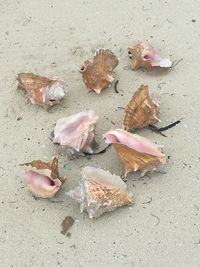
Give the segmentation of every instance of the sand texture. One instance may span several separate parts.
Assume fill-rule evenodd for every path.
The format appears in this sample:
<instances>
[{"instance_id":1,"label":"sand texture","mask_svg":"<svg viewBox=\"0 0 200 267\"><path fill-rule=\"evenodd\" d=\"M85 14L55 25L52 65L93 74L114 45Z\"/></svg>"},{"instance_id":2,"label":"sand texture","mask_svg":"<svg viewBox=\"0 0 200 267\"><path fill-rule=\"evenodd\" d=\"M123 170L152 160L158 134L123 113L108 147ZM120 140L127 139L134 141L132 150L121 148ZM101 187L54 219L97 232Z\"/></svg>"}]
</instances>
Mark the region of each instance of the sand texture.
<instances>
[{"instance_id":1,"label":"sand texture","mask_svg":"<svg viewBox=\"0 0 200 267\"><path fill-rule=\"evenodd\" d=\"M200 156L199 152L200 76L199 54L200 40L200 2L196 0L187 1L153 0L123 0L119 1L79 0L0 0L0 37L0 118L1 122L0 133L1 146L0 177L0 266L5 267L41 266L48 267L60 266L75 267L125 266L130 267L200 267L200 178L199 174ZM169 158L166 167L141 179L138 173L128 175L126 181L129 191L133 193L135 198L135 205L118 209L114 212L105 214L96 220L90 220L86 214L80 214L78 204L66 196L65 192L75 187L81 179L80 169L86 165L107 169L120 176L123 172L122 165L114 150L110 148L103 154L78 159L71 161L49 138L57 119L90 109L95 111L100 117L96 131L98 139L108 130L121 127L124 113L120 107L125 107L133 94L141 84L148 85L152 93L160 99L159 128L182 118L182 122L166 132L167 138L145 129L136 132L164 146L164 151ZM67 180L62 189L51 201L34 199L23 183L23 171L18 164L36 159L47 161L59 154L59 168L61 176L66 176ZM66 96L62 105L53 107L48 112L38 106L32 105L25 95L17 89L16 75L21 72L31 72L46 76L56 75L64 80ZM115 70L119 93L116 93L113 86L99 95L88 92L78 71L80 64L91 57L98 48L109 48L119 57L120 63ZM143 40L148 39L165 56L170 56L174 62L183 58L175 67L168 71L157 70L149 72L141 70L135 72L129 69L130 61L127 54L127 49L136 39Z\"/></svg>"}]
</instances>

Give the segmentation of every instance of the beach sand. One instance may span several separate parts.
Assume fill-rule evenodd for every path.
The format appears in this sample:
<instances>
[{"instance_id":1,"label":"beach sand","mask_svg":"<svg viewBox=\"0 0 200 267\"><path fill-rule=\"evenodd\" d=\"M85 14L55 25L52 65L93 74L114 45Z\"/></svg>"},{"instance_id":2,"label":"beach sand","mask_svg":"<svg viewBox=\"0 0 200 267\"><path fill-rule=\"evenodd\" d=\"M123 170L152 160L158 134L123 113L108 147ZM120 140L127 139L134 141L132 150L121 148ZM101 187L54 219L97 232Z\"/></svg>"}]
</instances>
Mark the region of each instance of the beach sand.
<instances>
[{"instance_id":1,"label":"beach sand","mask_svg":"<svg viewBox=\"0 0 200 267\"><path fill-rule=\"evenodd\" d=\"M0 22L0 82L1 90L0 99L1 133L0 196L0 263L1 267L46 266L94 267L107 266L194 267L198 267L200 259L200 216L200 182L199 169L200 159L198 138L199 132L200 67L198 61L200 42L199 17L200 5L199 1L169 1L125 0L119 1L109 0L78 1L0 0L1 13ZM145 129L136 132L164 146L164 151L169 158L166 167L141 179L138 173L128 175L127 180L128 190L134 194L135 204L131 207L124 207L103 215L96 220L90 220L86 214L80 214L78 205L64 193L76 186L81 178L81 168L87 165L103 168L119 175L123 172L122 166L114 150L110 148L103 154L69 161L65 154L49 138L57 119L88 109L94 110L100 117L96 132L98 138L109 129L122 127L123 110L117 107L124 107L141 84L149 85L150 91L160 99L160 112L159 116L162 121L158 126L164 126L182 118L182 122L166 132L167 138ZM62 189L52 201L34 198L24 185L23 172L18 163L39 159L46 161L59 154L59 171L67 179ZM21 72L31 72L46 76L56 75L65 81L66 96L62 105L53 107L47 112L40 107L31 104L23 93L17 89L16 75ZM120 63L116 69L116 77L119 81L117 94L112 86L99 95L87 91L78 70L80 64L91 57L98 48L109 48L119 57ZM143 40L147 39L166 56L170 56L174 62L183 58L175 67L168 71L157 70L150 72L139 70L135 72L128 68L130 61L127 54L127 49L136 39ZM67 235L62 235L62 222L66 216L71 216L75 221Z\"/></svg>"}]
</instances>

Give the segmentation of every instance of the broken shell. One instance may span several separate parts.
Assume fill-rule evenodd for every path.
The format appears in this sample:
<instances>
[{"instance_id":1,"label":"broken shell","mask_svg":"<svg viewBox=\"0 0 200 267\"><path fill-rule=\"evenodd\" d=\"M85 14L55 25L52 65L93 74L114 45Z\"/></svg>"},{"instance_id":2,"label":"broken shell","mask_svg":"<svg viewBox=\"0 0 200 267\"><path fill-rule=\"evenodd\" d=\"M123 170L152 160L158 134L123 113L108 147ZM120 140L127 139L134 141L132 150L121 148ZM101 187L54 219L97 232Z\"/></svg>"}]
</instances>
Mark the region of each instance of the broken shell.
<instances>
[{"instance_id":1,"label":"broken shell","mask_svg":"<svg viewBox=\"0 0 200 267\"><path fill-rule=\"evenodd\" d=\"M54 132L54 137L53 141L54 143L58 143L61 145L66 146L78 152L82 152L93 153L92 146L94 139L94 133L97 121L98 121L98 116L93 112L95 111L84 111L77 114L67 117L58 120L55 127Z\"/></svg>"},{"instance_id":2,"label":"broken shell","mask_svg":"<svg viewBox=\"0 0 200 267\"><path fill-rule=\"evenodd\" d=\"M105 212L111 211L117 208L125 205L129 205L133 204L133 199L132 194L127 193L127 187L126 185L119 176L111 174L109 171L105 171L101 169L92 167L84 167L82 170L82 176L83 178L79 186L73 190L70 191L66 194L68 195L80 203L80 209L82 213L85 209L88 213L90 218L96 218Z\"/></svg>"},{"instance_id":3,"label":"broken shell","mask_svg":"<svg viewBox=\"0 0 200 267\"><path fill-rule=\"evenodd\" d=\"M105 89L110 86L114 79L113 75L113 71L116 66L117 66L119 62L118 58L114 55L112 51L108 49L104 50L105 49L101 49L96 52L96 53L93 59L85 61L84 64L82 64L80 68L80 72L82 73L84 83L85 83L86 87L96 92L96 93L100 93L103 89Z\"/></svg>"},{"instance_id":4,"label":"broken shell","mask_svg":"<svg viewBox=\"0 0 200 267\"><path fill-rule=\"evenodd\" d=\"M133 46L128 48L128 53L131 60L132 58L131 69L136 70L141 67L142 67L149 70L153 68L153 67L157 67L168 68L172 66L172 63L170 59L168 58L162 58L154 49L148 42L141 43L140 41L137 41Z\"/></svg>"},{"instance_id":5,"label":"broken shell","mask_svg":"<svg viewBox=\"0 0 200 267\"><path fill-rule=\"evenodd\" d=\"M115 129L117 130L112 130L103 135L106 140L106 143L113 145L118 155L122 161L124 166L124 174L126 177L128 173L132 171L136 171L141 170L141 176L144 176L146 172L150 171L154 171L158 165L165 164L166 162L165 154L161 153L160 147L153 143L149 140L145 138L135 134L133 134L121 129Z\"/></svg>"},{"instance_id":6,"label":"broken shell","mask_svg":"<svg viewBox=\"0 0 200 267\"><path fill-rule=\"evenodd\" d=\"M59 177L58 166L58 160L55 156L55 158L47 163L39 160L35 160L31 162L22 164L19 165L22 166L27 170L25 174L25 180L30 191L37 197L46 198L50 198L54 196L58 191L60 188L62 184L62 183L63 178Z\"/></svg>"},{"instance_id":7,"label":"broken shell","mask_svg":"<svg viewBox=\"0 0 200 267\"><path fill-rule=\"evenodd\" d=\"M25 90L27 92L32 104L37 104L41 106L45 109L46 109L59 103L64 96L65 95L63 85L63 81L59 80L56 78L48 78L36 75L32 73L19 73L17 77L18 83L19 81L18 88Z\"/></svg>"},{"instance_id":8,"label":"broken shell","mask_svg":"<svg viewBox=\"0 0 200 267\"><path fill-rule=\"evenodd\" d=\"M129 131L133 129L142 128L146 126L155 124L156 122L160 121L157 117L158 110L157 109L159 105L158 104L155 99L151 98L149 92L148 86L141 85L137 91L134 94L132 98L128 104L125 110L125 115L123 123L125 130Z\"/></svg>"}]
</instances>

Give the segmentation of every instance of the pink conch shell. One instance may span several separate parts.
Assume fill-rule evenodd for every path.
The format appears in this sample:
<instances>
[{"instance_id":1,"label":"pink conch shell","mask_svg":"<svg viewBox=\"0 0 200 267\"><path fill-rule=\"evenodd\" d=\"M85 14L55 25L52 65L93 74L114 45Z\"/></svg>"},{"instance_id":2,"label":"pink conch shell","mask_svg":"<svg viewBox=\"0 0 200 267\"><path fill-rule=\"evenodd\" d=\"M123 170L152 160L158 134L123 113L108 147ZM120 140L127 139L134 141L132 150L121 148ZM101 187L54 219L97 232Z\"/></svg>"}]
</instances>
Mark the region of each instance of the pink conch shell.
<instances>
[{"instance_id":1,"label":"pink conch shell","mask_svg":"<svg viewBox=\"0 0 200 267\"><path fill-rule=\"evenodd\" d=\"M113 145L118 155L122 161L124 166L125 176L132 171L136 171L141 170L141 176L143 176L146 172L150 171L154 171L158 165L166 163L166 159L164 154L160 151L160 147L153 143L149 140L145 138L135 134L133 134L121 129L115 129L117 130L112 130L103 135L106 140L106 143Z\"/></svg>"},{"instance_id":2,"label":"pink conch shell","mask_svg":"<svg viewBox=\"0 0 200 267\"><path fill-rule=\"evenodd\" d=\"M110 86L114 79L113 75L113 71L116 66L118 65L119 61L117 57L115 56L111 50L107 49L105 50L101 49L96 52L96 53L93 59L89 60L87 60L82 64L80 68L80 72L82 73L83 79L84 82L87 88L96 92L97 93L102 93L100 92Z\"/></svg>"},{"instance_id":3,"label":"pink conch shell","mask_svg":"<svg viewBox=\"0 0 200 267\"><path fill-rule=\"evenodd\" d=\"M32 103L33 104L37 104L41 106L45 109L47 109L52 106L59 103L65 95L63 85L63 81L60 80L56 78L48 78L36 75L32 73L22 73L18 74L17 79L19 83L18 88L22 89L26 91Z\"/></svg>"},{"instance_id":4,"label":"pink conch shell","mask_svg":"<svg viewBox=\"0 0 200 267\"><path fill-rule=\"evenodd\" d=\"M158 107L159 105L156 100L152 97L150 95L149 91L148 86L141 85L137 91L134 94L132 98L129 102L125 110L125 114L123 122L124 127L127 131L139 128L142 128L149 125L152 125L160 121L157 116L158 112Z\"/></svg>"},{"instance_id":5,"label":"pink conch shell","mask_svg":"<svg viewBox=\"0 0 200 267\"><path fill-rule=\"evenodd\" d=\"M30 191L37 197L46 198L50 198L54 196L60 188L62 184L62 183L63 178L59 177L58 166L58 159L55 157L54 159L46 163L39 160L35 160L31 162L22 164L19 165L22 166L27 170L25 174L25 180Z\"/></svg>"},{"instance_id":6,"label":"pink conch shell","mask_svg":"<svg viewBox=\"0 0 200 267\"><path fill-rule=\"evenodd\" d=\"M119 176L113 175L108 171L104 171L104 170L92 167L84 167L82 170L82 176L83 178L79 186L73 190L70 191L66 194L73 198L80 203L80 209L82 213L85 209L88 213L90 218L96 218L105 212L111 211L119 207L126 205L130 205L133 203L133 199L132 194L127 193L127 187L126 185Z\"/></svg>"},{"instance_id":7,"label":"pink conch shell","mask_svg":"<svg viewBox=\"0 0 200 267\"><path fill-rule=\"evenodd\" d=\"M170 59L168 58L162 58L151 45L147 42L142 43L138 41L138 42L131 47L128 48L129 57L132 59L131 68L131 69L136 70L141 67L148 69L152 69L153 67L157 67L168 68L172 66L172 63Z\"/></svg>"},{"instance_id":8,"label":"pink conch shell","mask_svg":"<svg viewBox=\"0 0 200 267\"><path fill-rule=\"evenodd\" d=\"M58 120L54 130L54 138L53 142L61 144L61 145L69 147L78 152L82 152L93 153L92 146L92 144L94 140L94 133L97 121L98 121L98 116L92 111L84 111L77 114L67 117Z\"/></svg>"}]
</instances>

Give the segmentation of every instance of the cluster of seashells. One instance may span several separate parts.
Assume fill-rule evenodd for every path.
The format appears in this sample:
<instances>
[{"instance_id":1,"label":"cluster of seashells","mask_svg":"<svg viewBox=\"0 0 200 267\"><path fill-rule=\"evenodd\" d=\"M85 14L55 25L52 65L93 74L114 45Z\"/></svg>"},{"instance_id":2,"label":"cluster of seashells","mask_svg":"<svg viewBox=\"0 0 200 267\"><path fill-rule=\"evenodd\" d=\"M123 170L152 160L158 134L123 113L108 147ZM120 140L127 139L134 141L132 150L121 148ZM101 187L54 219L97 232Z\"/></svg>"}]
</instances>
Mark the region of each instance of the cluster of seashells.
<instances>
[{"instance_id":1,"label":"cluster of seashells","mask_svg":"<svg viewBox=\"0 0 200 267\"><path fill-rule=\"evenodd\" d=\"M166 155L161 151L161 147L147 139L133 132L137 129L156 124L159 120L158 115L158 101L150 95L148 86L141 85L135 93L125 109L123 124L123 129L114 129L107 132L103 135L106 143L113 146L124 167L124 176L131 172L141 171L141 177L147 172L153 172L158 166L166 163ZM87 211L90 218L95 218L106 212L125 205L130 205L134 202L132 194L128 193L126 184L121 177L104 170L97 168L87 166L82 169L82 179L79 185L74 189L66 194L79 202L81 211ZM71 116L59 119L56 124L54 131L53 143L61 145L75 154L94 153L95 129L99 117L92 111L83 111ZM64 182L64 178L59 176L58 167L58 158L54 157L51 161L47 162L36 160L28 163L20 164L26 169L25 176L25 180L28 188L36 197L49 198L53 197L59 190ZM21 73L17 75L18 87L26 91L32 103L39 105L46 109L61 102L65 94L64 91L63 81L55 77L48 78L29 73ZM81 65L80 70L84 82L87 88L98 94L110 86L114 80L114 70L120 61L117 58L110 49L99 49L92 59L87 60ZM169 68L173 64L168 58L162 58L148 42L142 43L138 41L132 47L128 48L128 53L131 60L131 69L136 70L141 67L149 70L156 67Z\"/></svg>"}]
</instances>

